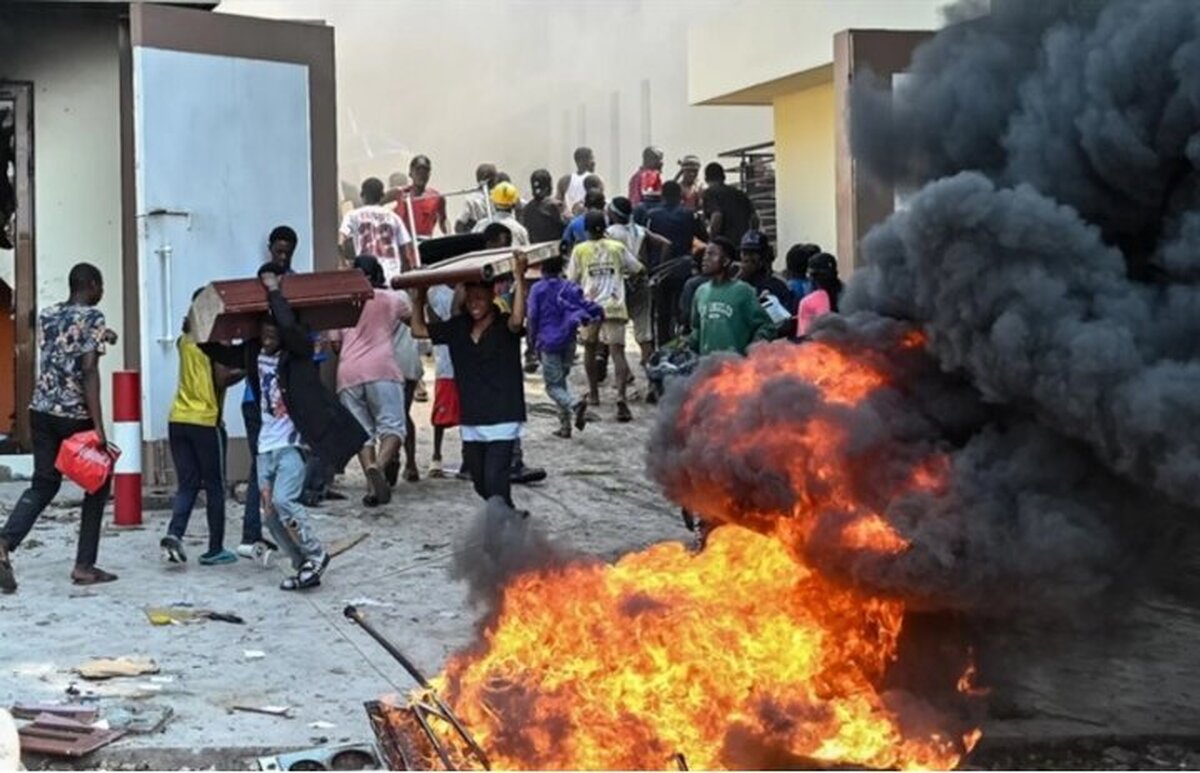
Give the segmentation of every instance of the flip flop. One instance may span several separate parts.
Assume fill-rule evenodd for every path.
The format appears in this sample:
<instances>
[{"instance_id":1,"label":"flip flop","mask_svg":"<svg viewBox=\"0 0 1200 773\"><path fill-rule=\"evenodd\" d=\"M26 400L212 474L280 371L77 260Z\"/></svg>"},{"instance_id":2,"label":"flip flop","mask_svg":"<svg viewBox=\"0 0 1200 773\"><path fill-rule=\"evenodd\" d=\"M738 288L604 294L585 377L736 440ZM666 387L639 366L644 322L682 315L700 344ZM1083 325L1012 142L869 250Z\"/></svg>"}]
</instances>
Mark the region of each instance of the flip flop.
<instances>
[{"instance_id":1,"label":"flip flop","mask_svg":"<svg viewBox=\"0 0 1200 773\"><path fill-rule=\"evenodd\" d=\"M72 571L71 577L73 584L83 586L113 582L119 579L117 575L110 573L96 567L91 567L86 570L86 574L81 575L76 573L76 571Z\"/></svg>"}]
</instances>

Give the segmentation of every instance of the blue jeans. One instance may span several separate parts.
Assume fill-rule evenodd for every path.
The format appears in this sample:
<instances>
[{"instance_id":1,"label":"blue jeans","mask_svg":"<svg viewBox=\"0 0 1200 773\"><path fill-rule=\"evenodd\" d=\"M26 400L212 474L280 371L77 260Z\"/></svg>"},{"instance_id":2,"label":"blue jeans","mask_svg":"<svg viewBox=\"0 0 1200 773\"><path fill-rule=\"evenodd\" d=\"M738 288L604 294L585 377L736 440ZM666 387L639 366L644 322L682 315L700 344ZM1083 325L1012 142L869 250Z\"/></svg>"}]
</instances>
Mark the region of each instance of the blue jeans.
<instances>
[{"instance_id":1,"label":"blue jeans","mask_svg":"<svg viewBox=\"0 0 1200 773\"><path fill-rule=\"evenodd\" d=\"M258 483L262 493L262 502L268 504L265 523L280 548L288 555L297 570L306 558L319 564L324 557L325 550L313 531L307 511L301 501L306 471L306 463L303 452L298 447L290 446L259 454L257 460Z\"/></svg>"},{"instance_id":2,"label":"blue jeans","mask_svg":"<svg viewBox=\"0 0 1200 773\"><path fill-rule=\"evenodd\" d=\"M572 360L572 349L568 347L567 351L559 352L542 351L540 355L544 381L547 394L563 411L570 411L575 407L576 401L572 396L567 382Z\"/></svg>"}]
</instances>

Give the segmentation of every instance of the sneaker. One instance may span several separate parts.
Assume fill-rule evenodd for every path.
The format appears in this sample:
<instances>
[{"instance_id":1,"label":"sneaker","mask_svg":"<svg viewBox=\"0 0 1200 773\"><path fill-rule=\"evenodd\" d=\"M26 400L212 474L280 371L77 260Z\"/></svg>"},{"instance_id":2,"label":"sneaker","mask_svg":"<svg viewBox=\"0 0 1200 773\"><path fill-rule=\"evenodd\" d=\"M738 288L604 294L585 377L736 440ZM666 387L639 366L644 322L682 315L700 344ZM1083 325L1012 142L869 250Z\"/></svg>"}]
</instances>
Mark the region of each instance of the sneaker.
<instances>
[{"instance_id":1,"label":"sneaker","mask_svg":"<svg viewBox=\"0 0 1200 773\"><path fill-rule=\"evenodd\" d=\"M580 431L584 430L589 420L588 416L587 403L585 400L581 400L574 406L574 428Z\"/></svg>"},{"instance_id":2,"label":"sneaker","mask_svg":"<svg viewBox=\"0 0 1200 773\"><path fill-rule=\"evenodd\" d=\"M518 467L514 467L510 472L510 482L516 484L528 484L542 481L547 478L547 473L545 469L539 468L527 467L523 463Z\"/></svg>"},{"instance_id":3,"label":"sneaker","mask_svg":"<svg viewBox=\"0 0 1200 773\"><path fill-rule=\"evenodd\" d=\"M257 542L240 544L235 551L238 556L260 563L265 567L269 567L278 548L274 543L264 539Z\"/></svg>"},{"instance_id":4,"label":"sneaker","mask_svg":"<svg viewBox=\"0 0 1200 773\"><path fill-rule=\"evenodd\" d=\"M632 421L633 417L628 405L624 400L617 403L617 415L616 420L620 423L627 423Z\"/></svg>"},{"instance_id":5,"label":"sneaker","mask_svg":"<svg viewBox=\"0 0 1200 773\"><path fill-rule=\"evenodd\" d=\"M181 564L186 563L187 559L181 540L173 535L167 535L160 541L160 545L163 560L169 563L176 564Z\"/></svg>"},{"instance_id":6,"label":"sneaker","mask_svg":"<svg viewBox=\"0 0 1200 773\"><path fill-rule=\"evenodd\" d=\"M198 563L205 566L226 565L236 563L238 559L237 555L228 550L222 549L221 550L208 552L200 556Z\"/></svg>"},{"instance_id":7,"label":"sneaker","mask_svg":"<svg viewBox=\"0 0 1200 773\"><path fill-rule=\"evenodd\" d=\"M0 543L0 592L7 593L14 593L18 587L9 556L7 548L3 543Z\"/></svg>"}]
</instances>

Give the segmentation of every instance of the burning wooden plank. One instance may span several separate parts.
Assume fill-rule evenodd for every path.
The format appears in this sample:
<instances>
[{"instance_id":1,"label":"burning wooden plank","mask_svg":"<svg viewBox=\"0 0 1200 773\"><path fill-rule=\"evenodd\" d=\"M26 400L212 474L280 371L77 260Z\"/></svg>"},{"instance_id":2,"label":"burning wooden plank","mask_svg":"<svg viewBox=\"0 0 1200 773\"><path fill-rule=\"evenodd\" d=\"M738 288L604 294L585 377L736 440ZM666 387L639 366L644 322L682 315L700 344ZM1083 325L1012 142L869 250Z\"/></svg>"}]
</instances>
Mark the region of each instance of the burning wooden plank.
<instances>
[{"instance_id":1,"label":"burning wooden plank","mask_svg":"<svg viewBox=\"0 0 1200 773\"><path fill-rule=\"evenodd\" d=\"M301 320L314 330L323 330L353 327L357 322L364 304L372 297L374 291L360 271L336 271L305 274L290 274L281 279L281 290ZM211 282L195 300L189 312L190 327L199 342L230 341L256 337L261 318L268 310L266 290L257 278Z\"/></svg>"}]
</instances>

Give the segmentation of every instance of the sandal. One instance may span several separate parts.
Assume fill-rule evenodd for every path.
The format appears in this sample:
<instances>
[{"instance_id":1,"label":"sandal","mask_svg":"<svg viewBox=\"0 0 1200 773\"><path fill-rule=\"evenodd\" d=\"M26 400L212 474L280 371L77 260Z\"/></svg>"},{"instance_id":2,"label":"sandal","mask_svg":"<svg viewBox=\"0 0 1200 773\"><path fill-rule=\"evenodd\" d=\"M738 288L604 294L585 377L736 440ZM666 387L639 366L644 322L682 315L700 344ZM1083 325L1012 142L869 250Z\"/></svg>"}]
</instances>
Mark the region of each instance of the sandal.
<instances>
[{"instance_id":1,"label":"sandal","mask_svg":"<svg viewBox=\"0 0 1200 773\"><path fill-rule=\"evenodd\" d=\"M293 577L285 578L280 585L281 590L290 591L303 590L318 587L321 582L321 572L328 563L328 554L325 559L320 569L310 560L306 560L301 566L297 574Z\"/></svg>"},{"instance_id":2,"label":"sandal","mask_svg":"<svg viewBox=\"0 0 1200 773\"><path fill-rule=\"evenodd\" d=\"M73 583L81 586L106 583L112 582L117 580L118 576L93 566L88 567L76 567L71 574L71 578Z\"/></svg>"}]
</instances>

